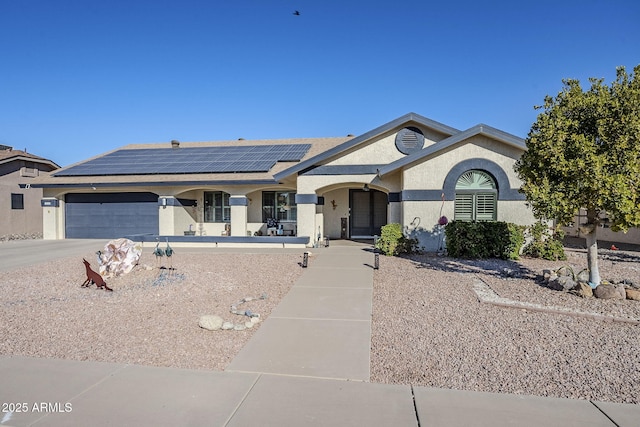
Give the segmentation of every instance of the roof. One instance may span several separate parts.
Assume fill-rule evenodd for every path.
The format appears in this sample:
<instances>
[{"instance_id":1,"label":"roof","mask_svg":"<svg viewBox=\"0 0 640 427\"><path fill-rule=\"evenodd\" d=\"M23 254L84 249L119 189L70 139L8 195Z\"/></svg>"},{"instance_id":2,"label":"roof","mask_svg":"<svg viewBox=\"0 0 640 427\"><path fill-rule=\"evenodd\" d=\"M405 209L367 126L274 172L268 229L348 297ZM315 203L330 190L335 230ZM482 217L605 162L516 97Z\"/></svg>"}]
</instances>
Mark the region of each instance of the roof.
<instances>
[{"instance_id":1,"label":"roof","mask_svg":"<svg viewBox=\"0 0 640 427\"><path fill-rule=\"evenodd\" d=\"M483 135L522 150L526 150L526 144L524 139L484 124L479 124L456 134L438 142L382 167L378 171L378 175L382 177L412 163L417 162L427 157L444 150L462 141L477 135Z\"/></svg>"},{"instance_id":2,"label":"roof","mask_svg":"<svg viewBox=\"0 0 640 427\"><path fill-rule=\"evenodd\" d=\"M4 149L0 150L0 164L8 163L14 161L24 161L35 162L45 164L51 166L52 169L58 169L59 165L45 158L34 155L21 150L15 150L10 147L2 146Z\"/></svg>"},{"instance_id":3,"label":"roof","mask_svg":"<svg viewBox=\"0 0 640 427\"><path fill-rule=\"evenodd\" d=\"M179 148L173 148L170 142L150 144L131 144L58 170L54 176L42 176L34 179L31 187L69 187L195 185L279 184L291 180L301 172L322 164L367 144L376 138L383 137L407 126L417 126L435 131L446 137L442 140L388 164L376 165L374 173L383 176L439 152L476 135L483 135L518 149L527 150L523 139L483 124L462 131L413 113L409 113L356 137L312 138L270 140L249 140L190 142L179 142ZM105 173L103 160L126 159L129 149L132 155L142 152L149 156L159 152L168 160L173 153L183 153L191 149L205 149L211 151L215 147L272 147L276 151L286 145L299 147L306 146L304 152L297 150L299 156L271 159L269 165L239 167L234 171L227 169L197 169L199 174L188 168L178 171L173 168L149 170L120 168L119 172ZM100 173L89 171L94 164L104 168ZM74 173L74 168L85 171L81 173Z\"/></svg>"},{"instance_id":4,"label":"roof","mask_svg":"<svg viewBox=\"0 0 640 427\"><path fill-rule=\"evenodd\" d=\"M195 173L178 173L162 171L158 173L132 173L88 175L83 172L78 175L73 175L73 169L94 164L117 153L121 156L129 150L133 154L142 150L148 150L171 154L171 149L176 154L188 149L204 149L216 147L246 147L300 145L308 145L308 149L301 158L301 161L319 154L347 141L351 137L337 137L333 138L313 138L266 140L246 140L195 142L180 142L179 148L171 148L170 142L147 144L131 144L74 164L56 171L55 176L46 176L35 179L31 187L51 187L124 186L152 185L156 186L169 185L220 185L243 184L275 184L279 183L273 178L275 173L290 167L299 161L278 161L267 171L249 172L245 171L235 172L231 171Z\"/></svg>"},{"instance_id":5,"label":"roof","mask_svg":"<svg viewBox=\"0 0 640 427\"><path fill-rule=\"evenodd\" d=\"M414 113L409 113L400 117L335 147L290 167L274 175L276 180L280 180L328 160L369 141L373 138L386 134L398 128L406 126L411 123L420 125L447 135L451 135L458 134L460 131L454 128L435 121Z\"/></svg>"}]
</instances>

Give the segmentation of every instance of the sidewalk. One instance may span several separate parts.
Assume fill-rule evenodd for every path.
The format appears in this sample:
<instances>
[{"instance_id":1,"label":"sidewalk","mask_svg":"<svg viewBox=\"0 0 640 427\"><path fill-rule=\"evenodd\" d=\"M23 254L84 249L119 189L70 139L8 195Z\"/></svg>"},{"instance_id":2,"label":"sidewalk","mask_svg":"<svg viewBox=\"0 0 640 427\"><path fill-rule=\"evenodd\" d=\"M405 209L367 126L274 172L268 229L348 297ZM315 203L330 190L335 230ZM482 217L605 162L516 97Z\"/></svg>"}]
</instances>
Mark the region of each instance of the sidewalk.
<instances>
[{"instance_id":1,"label":"sidewalk","mask_svg":"<svg viewBox=\"0 0 640 427\"><path fill-rule=\"evenodd\" d=\"M640 406L529 396L473 392L369 383L371 312L373 280L373 254L362 245L332 243L332 247L315 250L303 275L224 372L161 368L121 364L0 356L0 426L301 426L527 426L640 426Z\"/></svg>"}]
</instances>

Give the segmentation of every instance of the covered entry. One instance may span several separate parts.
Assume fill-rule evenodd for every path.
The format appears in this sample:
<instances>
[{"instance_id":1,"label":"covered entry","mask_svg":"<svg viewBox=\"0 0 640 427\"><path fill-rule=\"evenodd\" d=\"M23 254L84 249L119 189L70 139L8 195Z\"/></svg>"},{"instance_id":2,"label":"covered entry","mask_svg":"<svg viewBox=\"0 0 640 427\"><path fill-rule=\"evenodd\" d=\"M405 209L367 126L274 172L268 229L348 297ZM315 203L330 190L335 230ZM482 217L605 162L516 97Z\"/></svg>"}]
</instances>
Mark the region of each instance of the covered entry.
<instances>
[{"instance_id":1,"label":"covered entry","mask_svg":"<svg viewBox=\"0 0 640 427\"><path fill-rule=\"evenodd\" d=\"M65 195L65 226L66 238L99 238L112 239L134 234L158 234L159 229L158 206L158 195L150 192L141 192L139 193L73 193Z\"/></svg>"},{"instance_id":2,"label":"covered entry","mask_svg":"<svg viewBox=\"0 0 640 427\"><path fill-rule=\"evenodd\" d=\"M382 226L387 224L387 214L388 196L383 192L371 189L367 190L361 189L351 189L349 195L350 219L349 230L350 228L349 238L373 238L374 235L380 235Z\"/></svg>"}]
</instances>

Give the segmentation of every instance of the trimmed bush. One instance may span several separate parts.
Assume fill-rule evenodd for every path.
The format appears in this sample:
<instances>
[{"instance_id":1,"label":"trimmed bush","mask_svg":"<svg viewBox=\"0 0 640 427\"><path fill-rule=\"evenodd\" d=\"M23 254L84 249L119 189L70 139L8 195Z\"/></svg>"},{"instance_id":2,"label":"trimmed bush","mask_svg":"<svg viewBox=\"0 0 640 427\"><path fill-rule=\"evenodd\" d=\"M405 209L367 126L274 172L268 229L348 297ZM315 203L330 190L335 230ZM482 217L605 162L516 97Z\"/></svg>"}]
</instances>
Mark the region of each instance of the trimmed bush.
<instances>
[{"instance_id":1,"label":"trimmed bush","mask_svg":"<svg viewBox=\"0 0 640 427\"><path fill-rule=\"evenodd\" d=\"M401 224L395 223L385 225L381 229L381 235L376 244L376 248L385 255L394 256L406 253L417 253L418 243L417 239L407 238L404 235Z\"/></svg>"},{"instance_id":2,"label":"trimmed bush","mask_svg":"<svg viewBox=\"0 0 640 427\"><path fill-rule=\"evenodd\" d=\"M563 241L564 237L564 232L558 228L555 232L550 230L545 222L538 222L527 229L527 235L532 240L524 247L523 254L531 257L542 258L548 260L566 260L567 258L564 249Z\"/></svg>"},{"instance_id":3,"label":"trimmed bush","mask_svg":"<svg viewBox=\"0 0 640 427\"><path fill-rule=\"evenodd\" d=\"M524 227L511 223L491 221L473 222L453 220L445 227L446 245L448 254L453 257L462 258L485 258L518 259L521 248L524 242Z\"/></svg>"}]
</instances>

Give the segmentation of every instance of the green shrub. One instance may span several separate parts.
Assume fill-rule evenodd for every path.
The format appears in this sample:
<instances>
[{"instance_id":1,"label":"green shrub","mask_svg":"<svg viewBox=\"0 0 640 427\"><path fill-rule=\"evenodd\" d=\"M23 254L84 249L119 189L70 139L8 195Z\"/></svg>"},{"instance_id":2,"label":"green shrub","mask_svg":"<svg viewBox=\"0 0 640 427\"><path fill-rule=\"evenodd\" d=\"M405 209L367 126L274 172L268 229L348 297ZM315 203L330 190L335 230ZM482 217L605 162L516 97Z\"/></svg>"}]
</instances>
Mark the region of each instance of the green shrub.
<instances>
[{"instance_id":1,"label":"green shrub","mask_svg":"<svg viewBox=\"0 0 640 427\"><path fill-rule=\"evenodd\" d=\"M382 253L389 256L393 256L405 253L417 253L418 243L417 239L409 238L405 237L400 224L396 223L391 223L382 227L381 231L381 235L376 244L376 248Z\"/></svg>"},{"instance_id":2,"label":"green shrub","mask_svg":"<svg viewBox=\"0 0 640 427\"><path fill-rule=\"evenodd\" d=\"M538 222L527 229L527 235L531 240L524 248L523 253L528 256L550 260L567 260L563 244L564 232L559 229L553 231L549 229L546 223L542 222Z\"/></svg>"},{"instance_id":3,"label":"green shrub","mask_svg":"<svg viewBox=\"0 0 640 427\"><path fill-rule=\"evenodd\" d=\"M511 223L491 221L476 222L458 221L452 221L445 227L446 245L448 254L453 257L462 258L488 258L517 259L524 241L524 227Z\"/></svg>"}]
</instances>

